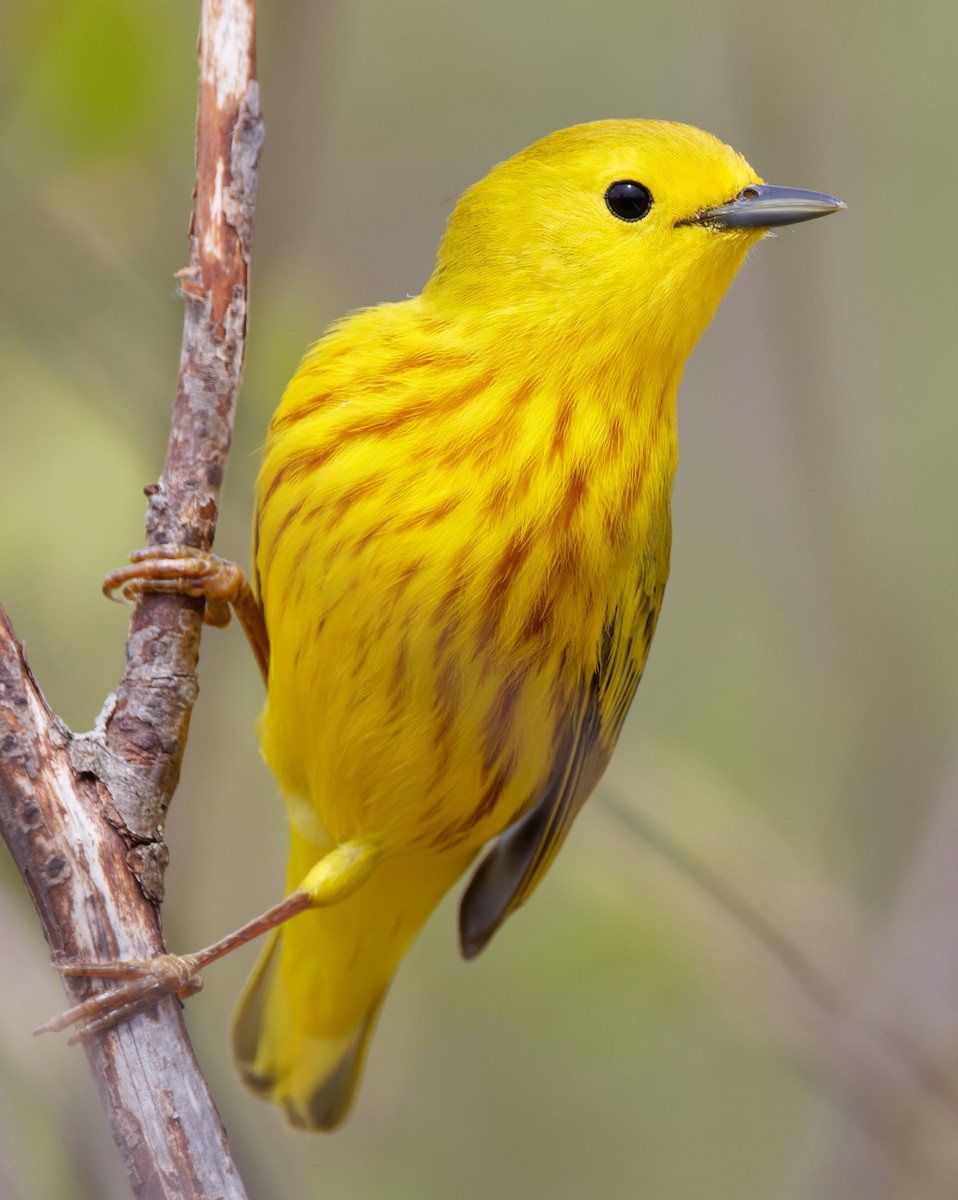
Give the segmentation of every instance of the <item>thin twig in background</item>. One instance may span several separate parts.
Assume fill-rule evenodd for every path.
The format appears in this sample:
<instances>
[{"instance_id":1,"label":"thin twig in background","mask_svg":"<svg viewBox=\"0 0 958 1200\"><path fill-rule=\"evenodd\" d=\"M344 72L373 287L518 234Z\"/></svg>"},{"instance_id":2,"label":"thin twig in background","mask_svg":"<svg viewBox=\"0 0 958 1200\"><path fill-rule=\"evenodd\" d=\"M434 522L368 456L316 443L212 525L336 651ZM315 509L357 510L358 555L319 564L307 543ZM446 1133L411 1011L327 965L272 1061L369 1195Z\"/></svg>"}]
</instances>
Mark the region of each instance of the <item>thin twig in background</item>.
<instances>
[{"instance_id":1,"label":"thin twig in background","mask_svg":"<svg viewBox=\"0 0 958 1200\"><path fill-rule=\"evenodd\" d=\"M797 1157L783 1197L840 1196L845 1200L886 1200L912 1193L923 1173L933 1182L944 1180L950 1196L958 1189L958 1159L954 1152L958 1122L958 1097L952 1076L958 1032L958 955L954 952L958 922L958 756L947 769L902 876L895 904L868 949L866 964L849 999L835 1054L827 1064L828 1093L814 1113L806 1143ZM862 1070L862 1063L844 1047L854 1047L861 1029L878 1031L888 1052L875 1070Z\"/></svg>"},{"instance_id":2,"label":"thin twig in background","mask_svg":"<svg viewBox=\"0 0 958 1200\"><path fill-rule=\"evenodd\" d=\"M0 613L0 830L29 889L56 960L148 959L164 950L157 917L167 853L161 831L177 782L194 699L203 602L176 596L147 596L135 607L127 640L127 670L92 734L73 736L47 707L5 614ZM204 0L201 19L196 198L190 236L190 266L181 273L186 310L179 379L166 464L159 484L148 488L147 543L177 542L207 549L212 545L245 346L248 268L262 126L255 72L255 0ZM175 999L110 1030L86 1046L91 1068L136 1197L241 1198L245 1196L221 1122L193 1054ZM85 999L93 989L85 979L64 981L70 1001Z\"/></svg>"},{"instance_id":3,"label":"thin twig in background","mask_svg":"<svg viewBox=\"0 0 958 1200\"><path fill-rule=\"evenodd\" d=\"M601 808L640 842L663 859L724 913L781 968L790 1018L805 1041L814 1073L827 1093L828 1112L789 1183L788 1196L889 1197L897 1196L903 1178L919 1164L922 1133L933 1126L950 1145L958 1128L958 1095L944 1065L950 1062L956 1029L954 1014L958 988L958 966L952 953L958 901L958 877L954 870L958 815L954 802L958 769L957 762L930 823L929 835L921 840L889 932L855 949L857 969L841 978L822 968L802 946L802 938L755 888L754 879L746 889L728 884L723 875L666 828L606 785L601 792ZM935 1174L954 1178L954 1167L939 1163ZM817 929L818 939L827 942L827 932ZM820 943L816 953L829 957Z\"/></svg>"}]
</instances>

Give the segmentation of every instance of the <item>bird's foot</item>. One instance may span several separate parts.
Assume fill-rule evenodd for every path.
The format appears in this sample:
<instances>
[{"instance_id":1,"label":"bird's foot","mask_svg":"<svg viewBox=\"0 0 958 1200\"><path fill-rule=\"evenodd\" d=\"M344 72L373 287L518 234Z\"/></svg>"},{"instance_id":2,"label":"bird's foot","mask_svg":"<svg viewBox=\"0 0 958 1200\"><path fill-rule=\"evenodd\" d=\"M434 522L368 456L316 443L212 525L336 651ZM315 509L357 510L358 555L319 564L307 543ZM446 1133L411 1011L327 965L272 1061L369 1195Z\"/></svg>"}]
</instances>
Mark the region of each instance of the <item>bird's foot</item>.
<instances>
[{"instance_id":1,"label":"bird's foot","mask_svg":"<svg viewBox=\"0 0 958 1200\"><path fill-rule=\"evenodd\" d=\"M198 956L162 954L149 961L135 960L97 963L89 962L53 964L61 974L73 977L111 979L123 981L62 1012L33 1031L37 1035L74 1028L68 1044L73 1045L83 1042L140 1012L146 1011L166 997L174 994L184 999L201 991L203 984L198 974Z\"/></svg>"},{"instance_id":2,"label":"bird's foot","mask_svg":"<svg viewBox=\"0 0 958 1200\"><path fill-rule=\"evenodd\" d=\"M159 593L203 598L206 602L204 622L222 628L229 624L231 606L246 635L265 679L268 673L269 655L269 638L260 606L243 572L237 564L206 551L179 544L168 544L134 551L130 556L130 565L108 572L102 585L104 594L112 600L125 599L133 603L146 593Z\"/></svg>"}]
</instances>

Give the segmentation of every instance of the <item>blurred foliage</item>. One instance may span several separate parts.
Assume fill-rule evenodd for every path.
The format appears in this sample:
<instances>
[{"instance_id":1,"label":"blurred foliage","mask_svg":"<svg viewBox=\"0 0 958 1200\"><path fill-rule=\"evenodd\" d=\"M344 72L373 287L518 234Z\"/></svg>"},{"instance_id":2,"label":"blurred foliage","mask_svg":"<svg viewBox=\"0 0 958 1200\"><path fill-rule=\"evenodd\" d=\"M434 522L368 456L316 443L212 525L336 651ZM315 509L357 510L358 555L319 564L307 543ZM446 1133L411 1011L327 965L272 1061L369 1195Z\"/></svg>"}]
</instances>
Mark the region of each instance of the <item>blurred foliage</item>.
<instances>
[{"instance_id":1,"label":"blurred foliage","mask_svg":"<svg viewBox=\"0 0 958 1200\"><path fill-rule=\"evenodd\" d=\"M850 211L760 246L690 362L680 401L681 446L672 583L649 668L606 785L655 818L827 971L867 989L928 816L947 794L958 722L958 485L952 342L957 231L946 201L956 190L954 50L958 12L943 0L845 2L490 0L482 4L285 1L261 6L260 78L266 122L247 369L217 547L245 562L256 455L272 407L304 346L345 309L419 290L454 197L493 163L554 128L603 116L654 115L698 123L735 144L771 181L833 191ZM652 1197L656 1200L953 1196L958 1189L955 1129L926 1119L920 1099L897 1127L881 1178L865 1180L886 1147L827 1065L832 1052L796 999L795 975L694 882L611 819L599 799L587 813L537 898L468 969L456 959L452 901L434 919L401 973L382 1020L357 1113L335 1137L298 1137L238 1085L223 1028L252 954L216 966L188 1017L252 1194L267 1197ZM122 668L125 615L100 599L99 579L142 539L142 487L161 470L182 318L173 275L185 262L192 164L197 6L178 0L9 0L0 11L0 215L4 243L0 314L0 593L53 707L75 728L88 728ZM168 831L173 856L164 921L173 948L193 949L276 899L283 875L283 815L253 733L261 695L254 665L236 631L206 634L193 736ZM63 1002L31 909L10 863L0 859L0 946L7 980L0 1008L0 1193L8 1197L122 1197L128 1192L80 1054L28 1030ZM952 966L940 961L906 979L905 999L928 996ZM860 1162L838 1190L822 1182L850 1146ZM956 1023L942 1020L936 1069L952 1066Z\"/></svg>"}]
</instances>

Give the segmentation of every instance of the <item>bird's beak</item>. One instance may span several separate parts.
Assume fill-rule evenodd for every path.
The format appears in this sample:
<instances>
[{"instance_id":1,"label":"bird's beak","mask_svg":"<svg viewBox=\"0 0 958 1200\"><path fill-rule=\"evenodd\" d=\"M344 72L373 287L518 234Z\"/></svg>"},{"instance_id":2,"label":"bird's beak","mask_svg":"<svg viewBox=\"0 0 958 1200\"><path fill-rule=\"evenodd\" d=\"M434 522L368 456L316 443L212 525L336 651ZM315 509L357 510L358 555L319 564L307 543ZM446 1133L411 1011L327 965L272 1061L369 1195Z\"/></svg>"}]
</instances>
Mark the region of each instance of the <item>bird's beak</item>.
<instances>
[{"instance_id":1,"label":"bird's beak","mask_svg":"<svg viewBox=\"0 0 958 1200\"><path fill-rule=\"evenodd\" d=\"M689 219L679 222L680 225L705 225L717 230L768 228L806 221L847 208L843 202L830 195L807 190L756 183L746 187L730 202L704 211Z\"/></svg>"}]
</instances>

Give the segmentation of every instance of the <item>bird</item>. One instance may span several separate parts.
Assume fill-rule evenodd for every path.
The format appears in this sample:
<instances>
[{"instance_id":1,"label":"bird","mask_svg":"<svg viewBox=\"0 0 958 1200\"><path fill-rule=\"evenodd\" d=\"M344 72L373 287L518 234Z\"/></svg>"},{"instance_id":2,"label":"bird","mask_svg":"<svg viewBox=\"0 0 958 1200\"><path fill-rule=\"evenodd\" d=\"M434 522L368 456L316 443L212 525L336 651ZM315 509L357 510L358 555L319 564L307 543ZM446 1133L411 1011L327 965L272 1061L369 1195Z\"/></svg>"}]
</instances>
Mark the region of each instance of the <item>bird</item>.
<instances>
[{"instance_id":1,"label":"bird","mask_svg":"<svg viewBox=\"0 0 958 1200\"><path fill-rule=\"evenodd\" d=\"M304 357L272 417L257 483L252 586L268 695L259 728L262 752L287 802L290 843L286 883L304 911L272 929L238 1006L232 1041L243 1079L302 1129L331 1129L350 1111L378 1014L399 963L442 896L472 867L458 910L461 953L473 959L538 886L607 766L646 663L668 579L671 539L670 499L677 460L676 395L685 362L752 246L775 227L812 219L845 207L827 194L766 184L739 153L699 128L666 121L611 119L561 129L496 166L454 205L431 276L419 295L354 312L332 325Z\"/></svg>"}]
</instances>

